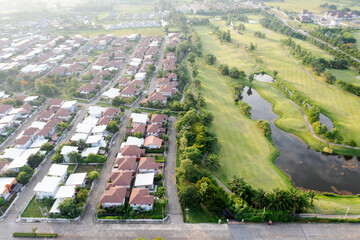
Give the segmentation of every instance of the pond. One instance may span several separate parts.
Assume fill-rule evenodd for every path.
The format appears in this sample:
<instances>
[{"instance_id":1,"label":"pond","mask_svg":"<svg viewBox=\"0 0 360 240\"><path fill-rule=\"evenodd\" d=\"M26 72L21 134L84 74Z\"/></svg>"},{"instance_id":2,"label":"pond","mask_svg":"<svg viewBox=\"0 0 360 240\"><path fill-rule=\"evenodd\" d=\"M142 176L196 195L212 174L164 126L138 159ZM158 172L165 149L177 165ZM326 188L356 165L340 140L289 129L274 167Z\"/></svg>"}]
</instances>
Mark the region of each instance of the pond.
<instances>
[{"instance_id":1,"label":"pond","mask_svg":"<svg viewBox=\"0 0 360 240\"><path fill-rule=\"evenodd\" d=\"M257 80L261 82L273 82L274 80L270 75L266 74L256 74L255 73L254 78Z\"/></svg>"},{"instance_id":2,"label":"pond","mask_svg":"<svg viewBox=\"0 0 360 240\"><path fill-rule=\"evenodd\" d=\"M322 125L326 125L328 130L331 131L334 129L334 125L331 119L325 115L321 113L320 112L319 121ZM311 106L308 102L307 107L308 108L312 107Z\"/></svg>"},{"instance_id":3,"label":"pond","mask_svg":"<svg viewBox=\"0 0 360 240\"><path fill-rule=\"evenodd\" d=\"M275 164L291 179L295 187L316 190L322 192L332 192L340 194L360 194L360 184L358 184L360 180L359 164L360 158L352 157L347 157L339 155L331 155L313 150L309 146L294 135L283 131L276 127L274 123L278 116L272 110L272 105L261 97L257 91L248 87L245 87L242 101L246 102L252 107L251 114L251 118L255 120L262 119L269 121L271 125L273 142L280 151L280 156L275 160Z\"/></svg>"},{"instance_id":4,"label":"pond","mask_svg":"<svg viewBox=\"0 0 360 240\"><path fill-rule=\"evenodd\" d=\"M321 113L320 112L320 116L319 120L322 125L326 125L328 130L331 131L333 130L334 126L334 125L331 119L325 115Z\"/></svg>"}]
</instances>

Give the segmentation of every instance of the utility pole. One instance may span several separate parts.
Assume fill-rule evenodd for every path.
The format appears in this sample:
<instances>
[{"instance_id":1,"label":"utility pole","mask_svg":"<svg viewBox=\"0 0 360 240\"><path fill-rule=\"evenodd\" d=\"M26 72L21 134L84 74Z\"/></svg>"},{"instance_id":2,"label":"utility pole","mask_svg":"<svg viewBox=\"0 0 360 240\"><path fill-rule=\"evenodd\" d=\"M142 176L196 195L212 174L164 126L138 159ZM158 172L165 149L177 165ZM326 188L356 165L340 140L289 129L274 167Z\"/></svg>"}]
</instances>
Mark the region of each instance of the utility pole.
<instances>
[{"instance_id":1,"label":"utility pole","mask_svg":"<svg viewBox=\"0 0 360 240\"><path fill-rule=\"evenodd\" d=\"M320 206L320 202L318 198L318 204L319 202L318 206L315 217L316 218L319 211Z\"/></svg>"},{"instance_id":2,"label":"utility pole","mask_svg":"<svg viewBox=\"0 0 360 240\"><path fill-rule=\"evenodd\" d=\"M188 211L189 213L189 208L186 208L185 211L186 211L187 219L186 221L189 222L189 218Z\"/></svg>"}]
</instances>

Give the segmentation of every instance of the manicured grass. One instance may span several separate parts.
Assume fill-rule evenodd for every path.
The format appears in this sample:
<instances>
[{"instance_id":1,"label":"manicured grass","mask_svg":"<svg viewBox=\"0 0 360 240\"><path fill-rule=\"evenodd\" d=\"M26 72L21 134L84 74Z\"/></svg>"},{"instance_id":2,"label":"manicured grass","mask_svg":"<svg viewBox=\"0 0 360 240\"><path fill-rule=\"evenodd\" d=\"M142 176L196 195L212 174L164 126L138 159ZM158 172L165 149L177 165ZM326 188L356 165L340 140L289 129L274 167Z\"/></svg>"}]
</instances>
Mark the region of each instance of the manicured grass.
<instances>
[{"instance_id":1,"label":"manicured grass","mask_svg":"<svg viewBox=\"0 0 360 240\"><path fill-rule=\"evenodd\" d=\"M286 36L273 32L263 28L258 24L245 24L246 28L243 35L237 34L233 31L231 36L234 43L241 46L248 46L252 41L257 47L253 54L254 58L261 59L261 65L266 67L270 71L276 70L280 73L277 75L298 90L301 94L310 99L310 103L320 105L322 112L331 118L333 122L337 122L336 126L340 134L345 138L353 139L360 144L360 115L360 103L359 98L337 89L325 86L314 81L290 58L282 48L280 40L286 38ZM266 33L266 39L261 39L253 37L254 31L261 31ZM213 24L217 24L223 29L227 29L224 21L213 21ZM324 81L320 77L318 81ZM204 29L207 27L198 27ZM314 75L314 77L319 78Z\"/></svg>"},{"instance_id":2,"label":"manicured grass","mask_svg":"<svg viewBox=\"0 0 360 240\"><path fill-rule=\"evenodd\" d=\"M30 202L21 216L23 217L27 217L42 218L44 217L41 212L39 207L41 207L43 209L46 207L49 212L51 208L55 201L55 199L49 199L37 200L37 198L35 202L35 195Z\"/></svg>"},{"instance_id":3,"label":"manicured grass","mask_svg":"<svg viewBox=\"0 0 360 240\"><path fill-rule=\"evenodd\" d=\"M336 76L337 79L340 79L346 82L348 82L358 86L360 86L360 72L359 74L356 70L352 69L343 70L331 69L331 73Z\"/></svg>"},{"instance_id":4,"label":"manicured grass","mask_svg":"<svg viewBox=\"0 0 360 240\"><path fill-rule=\"evenodd\" d=\"M273 109L274 113L278 114L279 118L275 121L275 125L279 128L287 132L289 132L298 136L305 142L314 149L319 151L323 150L324 147L328 147L328 144L322 142L314 138L311 134L310 130L307 125L301 113L293 104L288 101L282 96L278 92L264 84L258 82L254 82L253 87L259 92L262 97L273 104ZM335 153L340 154L351 155L355 155L359 153L359 151L347 149L340 147L331 146ZM274 84L269 84L275 87L277 86Z\"/></svg>"},{"instance_id":5,"label":"manicured grass","mask_svg":"<svg viewBox=\"0 0 360 240\"><path fill-rule=\"evenodd\" d=\"M183 212L183 218L184 222L189 223L218 223L219 218L220 219L224 222L226 220L225 217L221 214L217 214L210 212L205 209L201 208L197 208L193 209L189 209L188 216L188 221L187 219L187 215L185 209Z\"/></svg>"},{"instance_id":6,"label":"manicured grass","mask_svg":"<svg viewBox=\"0 0 360 240\"><path fill-rule=\"evenodd\" d=\"M360 48L360 31L358 30L356 30L352 32L353 36L355 37L357 41L356 41L355 45L359 50Z\"/></svg>"},{"instance_id":7,"label":"manicured grass","mask_svg":"<svg viewBox=\"0 0 360 240\"><path fill-rule=\"evenodd\" d=\"M242 116L237 115L238 111L232 103L231 93L227 85L228 79L220 75L216 70L216 66L212 67L206 66L200 59L199 75L202 85L202 90L207 103L207 109L213 113L215 118L213 125L213 129L216 133L219 139L220 146L221 168L215 173L223 183L227 183L226 177L235 172L239 175L246 178L252 185L258 186L259 182L265 183L283 183L285 186L288 180L283 178L283 174L272 164L266 161L258 156L254 157L250 156L260 147L267 146L261 143L261 138L257 138L257 143L253 144L254 133L250 131ZM312 137L308 128L299 110L278 93L274 90L266 86L255 81L254 86L264 98L273 103L273 110L280 116L276 123L277 126L285 130L293 133L301 137L309 144L315 148L321 149L324 145ZM265 43L258 42L257 45L261 50L256 50L256 55L263 60L262 65L266 67L266 70L278 70L280 76L295 77L301 79L307 78L302 71L298 71L299 66L293 64L288 57L281 52L281 45L278 43L282 36L277 36L277 39L263 40ZM316 197L321 201L320 213L327 214L344 214L350 205L352 210L348 214L360 214L360 198L356 197L338 196L336 197L320 195ZM230 55L232 51L231 46L223 47L223 45L217 46L216 37L212 36L206 27L195 27L202 40L204 51L204 55L210 52L216 55L218 59L217 64L232 62L224 58L226 55L231 59L237 60L238 54ZM241 46L248 45L249 41L255 42L259 40L252 38L252 32L257 30L253 30L245 36L236 35L232 31L232 37ZM339 100L346 110L354 106L345 106L347 101L355 102L350 100L348 94L339 94L344 95L347 100L340 99L343 96L335 96L339 92L334 90L334 94L332 102ZM332 91L321 85L315 87L321 95L323 92ZM243 70L247 71L246 64L240 62L236 66ZM265 30L255 24L246 24L247 29L252 28L250 25L255 25L255 29ZM263 168L273 173L270 177L262 172ZM302 84L299 79L296 83L289 82L295 87ZM336 151L345 153L344 149L339 148L335 148ZM306 80L306 85L314 85L311 81ZM307 210L307 212L315 212L314 207ZM203 215L199 214L199 221L207 221L200 218ZM243 41L236 40L240 36ZM249 181L253 177L257 181ZM274 33L270 33L270 35L279 35ZM259 69L265 69L261 65ZM230 127L232 131L225 129ZM349 154L357 154L350 151ZM244 143L250 145L243 146ZM225 172L225 176L220 173ZM318 202L315 200L314 205ZM278 63L277 67L274 63Z\"/></svg>"},{"instance_id":8,"label":"manicured grass","mask_svg":"<svg viewBox=\"0 0 360 240\"><path fill-rule=\"evenodd\" d=\"M313 204L313 206L307 210L307 212L312 213L316 213L320 200L320 203L319 214L341 214L345 215L345 214L347 210L349 206L351 208L350 209L348 213L350 215L359 215L360 213L360 197L354 196L341 196L337 195L331 196L326 196L320 195L315 197Z\"/></svg>"},{"instance_id":9,"label":"manicured grass","mask_svg":"<svg viewBox=\"0 0 360 240\"><path fill-rule=\"evenodd\" d=\"M72 165L68 165L68 172L69 174L73 173L75 168L76 164L70 164Z\"/></svg>"},{"instance_id":10,"label":"manicured grass","mask_svg":"<svg viewBox=\"0 0 360 240\"><path fill-rule=\"evenodd\" d=\"M99 165L79 165L75 171L75 173L79 173L86 172L88 173L92 171L96 171L100 172L102 167L102 164L97 164Z\"/></svg>"},{"instance_id":11,"label":"manicured grass","mask_svg":"<svg viewBox=\"0 0 360 240\"><path fill-rule=\"evenodd\" d=\"M219 74L216 66L211 66L205 65L202 59L199 59L199 79L201 82L201 90L207 103L206 107L214 116L212 128L215 132L219 140L219 154L221 167L214 173L224 184L228 184L232 179L234 175L244 177L246 181L255 187L263 188L267 190L277 187L282 188L290 187L290 184L285 177L272 162L273 158L277 151L260 132L256 126L254 121L242 115L238 107L234 105L232 93L230 86L230 79ZM244 69L249 70L253 67L239 51L231 48L224 44L217 47L218 41L214 35L210 34L207 27L197 28L198 33L201 38L204 50L204 56L208 53L212 53L216 55L218 59L218 63L224 63Z\"/></svg>"}]
</instances>

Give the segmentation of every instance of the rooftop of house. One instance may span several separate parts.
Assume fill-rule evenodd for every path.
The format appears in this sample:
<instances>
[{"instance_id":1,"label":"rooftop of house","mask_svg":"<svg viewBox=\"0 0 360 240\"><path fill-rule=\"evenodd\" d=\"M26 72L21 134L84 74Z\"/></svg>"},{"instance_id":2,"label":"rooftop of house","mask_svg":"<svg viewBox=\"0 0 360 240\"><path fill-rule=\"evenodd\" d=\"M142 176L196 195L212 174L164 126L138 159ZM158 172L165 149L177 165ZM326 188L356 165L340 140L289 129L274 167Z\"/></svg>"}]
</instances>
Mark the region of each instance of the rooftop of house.
<instances>
[{"instance_id":1,"label":"rooftop of house","mask_svg":"<svg viewBox=\"0 0 360 240\"><path fill-rule=\"evenodd\" d=\"M141 204L139 205L146 204L153 204L154 202L154 195L149 195L149 189L145 188L133 188L131 195L130 194L129 204Z\"/></svg>"},{"instance_id":2,"label":"rooftop of house","mask_svg":"<svg viewBox=\"0 0 360 240\"><path fill-rule=\"evenodd\" d=\"M104 204L107 203L123 203L125 199L128 189L125 187L117 186L113 186L115 187L111 187L102 194L100 198L100 203Z\"/></svg>"}]
</instances>

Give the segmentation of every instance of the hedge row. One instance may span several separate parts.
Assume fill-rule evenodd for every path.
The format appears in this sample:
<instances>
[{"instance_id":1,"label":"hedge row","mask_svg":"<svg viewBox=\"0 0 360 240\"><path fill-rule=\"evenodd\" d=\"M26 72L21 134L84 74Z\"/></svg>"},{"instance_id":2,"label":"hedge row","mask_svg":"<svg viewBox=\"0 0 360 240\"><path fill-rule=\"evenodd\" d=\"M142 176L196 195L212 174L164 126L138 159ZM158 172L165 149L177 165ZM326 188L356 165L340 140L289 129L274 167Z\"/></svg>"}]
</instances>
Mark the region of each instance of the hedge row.
<instances>
[{"instance_id":1,"label":"hedge row","mask_svg":"<svg viewBox=\"0 0 360 240\"><path fill-rule=\"evenodd\" d=\"M14 234L13 232L13 237L23 237L40 238L54 238L58 237L58 234L56 233L36 233L36 235L33 234L35 233L29 233L15 232Z\"/></svg>"}]
</instances>

